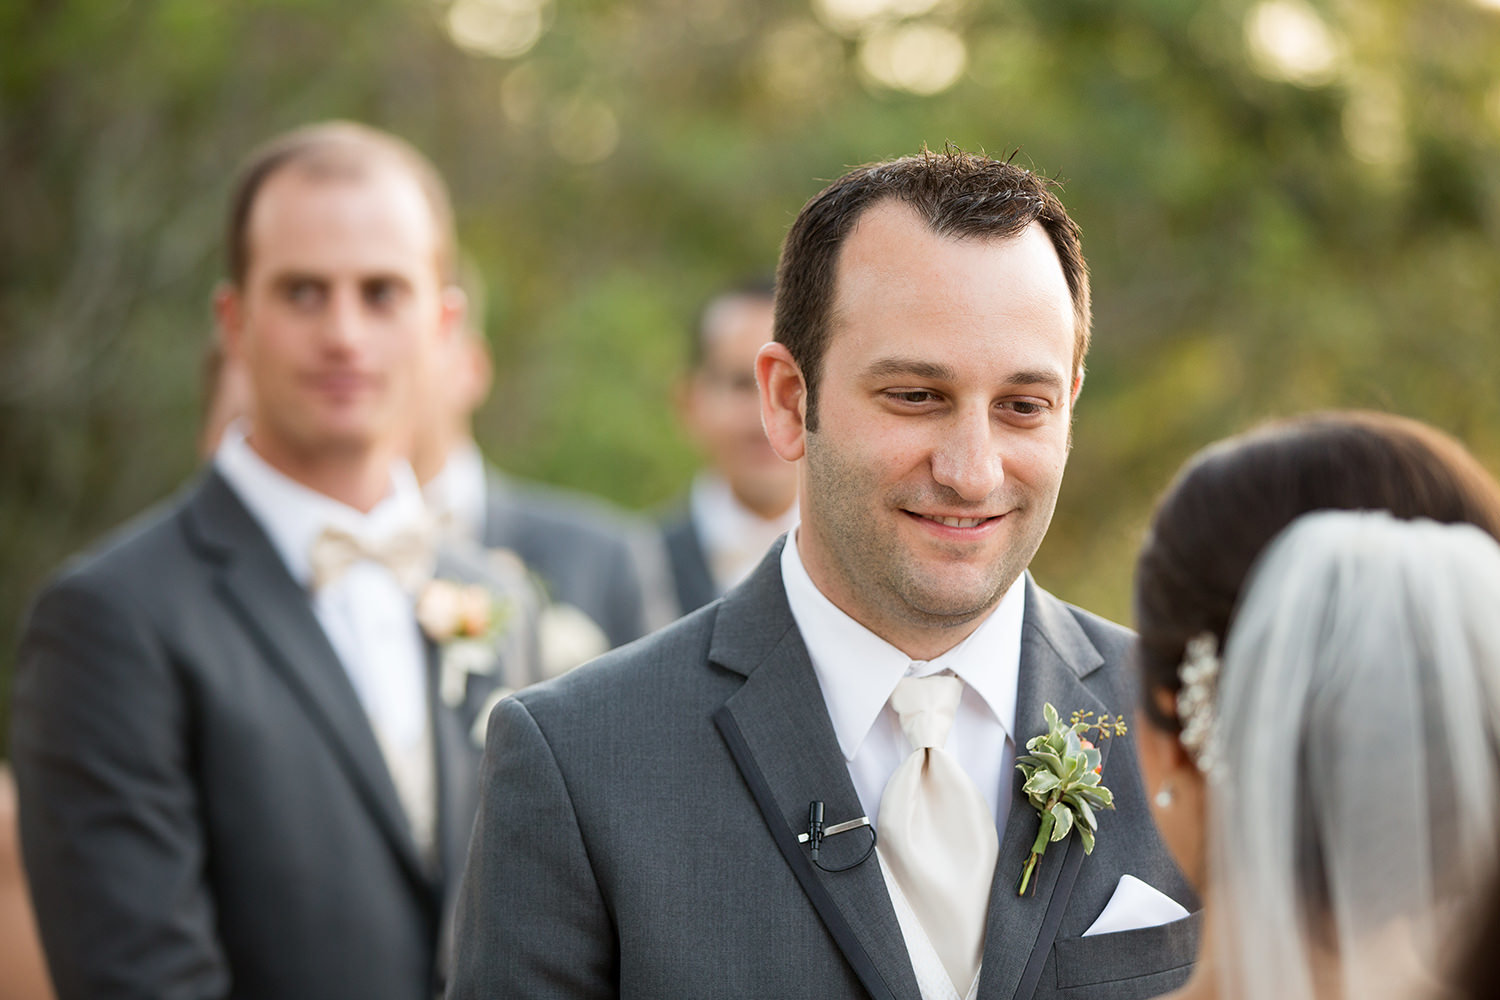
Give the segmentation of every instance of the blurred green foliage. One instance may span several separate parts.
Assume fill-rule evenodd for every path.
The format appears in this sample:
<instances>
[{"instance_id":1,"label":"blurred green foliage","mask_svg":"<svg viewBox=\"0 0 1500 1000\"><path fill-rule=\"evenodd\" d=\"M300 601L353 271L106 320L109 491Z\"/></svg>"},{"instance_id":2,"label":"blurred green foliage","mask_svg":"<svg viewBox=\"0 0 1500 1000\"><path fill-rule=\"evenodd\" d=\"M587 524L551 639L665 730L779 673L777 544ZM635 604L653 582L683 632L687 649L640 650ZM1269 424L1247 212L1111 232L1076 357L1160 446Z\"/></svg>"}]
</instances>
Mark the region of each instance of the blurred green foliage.
<instances>
[{"instance_id":1,"label":"blurred green foliage","mask_svg":"<svg viewBox=\"0 0 1500 1000\"><path fill-rule=\"evenodd\" d=\"M1096 332L1061 508L1035 568L1041 581L1067 598L1128 621L1130 563L1153 498L1192 450L1268 415L1335 406L1373 406L1422 417L1466 440L1492 469L1500 458L1500 406L1493 385L1500 310L1500 10L1487 0L814 0L296 0L210 5L197 0L0 0L0 679L1 700L27 598L62 559L193 475L199 360L211 333L210 294L221 273L220 230L229 177L244 152L274 132L314 119L349 116L395 131L430 153L452 182L463 241L489 282L488 326L500 377L478 425L482 442L506 468L648 508L682 489L695 463L669 409L689 316L715 285L772 267L783 231L805 199L848 166L946 142L1009 156L1067 182L1062 196L1082 225L1095 280ZM954 83L925 96L880 83L878 47L916 26L960 39L965 62ZM461 5L484 17L532 18L541 33L528 50L501 59L454 43Z\"/></svg>"}]
</instances>

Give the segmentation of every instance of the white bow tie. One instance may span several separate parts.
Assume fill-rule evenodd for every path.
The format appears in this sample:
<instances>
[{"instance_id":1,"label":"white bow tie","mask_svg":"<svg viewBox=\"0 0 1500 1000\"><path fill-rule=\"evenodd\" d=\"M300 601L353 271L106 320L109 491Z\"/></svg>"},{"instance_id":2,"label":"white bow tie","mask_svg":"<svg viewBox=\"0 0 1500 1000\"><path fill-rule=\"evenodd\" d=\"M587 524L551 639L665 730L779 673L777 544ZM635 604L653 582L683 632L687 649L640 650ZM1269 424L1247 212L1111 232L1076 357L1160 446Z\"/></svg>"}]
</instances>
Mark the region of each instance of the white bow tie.
<instances>
[{"instance_id":1,"label":"white bow tie","mask_svg":"<svg viewBox=\"0 0 1500 1000\"><path fill-rule=\"evenodd\" d=\"M395 532L376 543L369 543L341 528L325 527L314 540L310 553L313 590L319 590L334 582L355 563L366 559L388 567L404 590L414 594L432 574L432 537L430 531L422 528L410 528Z\"/></svg>"}]
</instances>

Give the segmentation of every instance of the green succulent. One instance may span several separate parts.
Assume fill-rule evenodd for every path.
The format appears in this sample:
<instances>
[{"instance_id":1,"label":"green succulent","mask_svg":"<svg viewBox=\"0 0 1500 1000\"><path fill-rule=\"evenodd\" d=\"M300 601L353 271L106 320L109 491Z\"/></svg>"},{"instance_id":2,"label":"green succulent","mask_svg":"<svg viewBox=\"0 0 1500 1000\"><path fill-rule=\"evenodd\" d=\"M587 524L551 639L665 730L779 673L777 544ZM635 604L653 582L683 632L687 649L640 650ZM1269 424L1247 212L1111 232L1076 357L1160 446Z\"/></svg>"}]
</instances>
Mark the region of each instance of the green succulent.
<instances>
[{"instance_id":1,"label":"green succulent","mask_svg":"<svg viewBox=\"0 0 1500 1000\"><path fill-rule=\"evenodd\" d=\"M1040 828L1024 868L1017 894L1025 894L1037 864L1050 843L1061 841L1076 829L1088 854L1093 851L1097 827L1096 811L1114 808L1112 792L1101 783L1101 753L1083 735L1094 730L1103 740L1127 731L1122 718L1091 721L1093 713L1074 713L1068 723L1064 723L1051 703L1043 705L1047 732L1026 742L1027 753L1017 760L1016 766L1026 778L1022 790L1039 813Z\"/></svg>"}]
</instances>

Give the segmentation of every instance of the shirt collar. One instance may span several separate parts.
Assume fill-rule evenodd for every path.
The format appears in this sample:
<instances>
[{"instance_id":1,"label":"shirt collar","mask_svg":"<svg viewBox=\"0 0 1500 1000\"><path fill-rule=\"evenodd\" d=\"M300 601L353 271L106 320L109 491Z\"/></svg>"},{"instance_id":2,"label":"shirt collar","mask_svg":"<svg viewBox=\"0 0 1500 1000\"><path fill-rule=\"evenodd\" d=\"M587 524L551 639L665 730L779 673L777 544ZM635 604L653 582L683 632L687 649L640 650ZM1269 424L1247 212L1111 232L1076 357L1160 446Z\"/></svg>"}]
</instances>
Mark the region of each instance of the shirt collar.
<instances>
[{"instance_id":1,"label":"shirt collar","mask_svg":"<svg viewBox=\"0 0 1500 1000\"><path fill-rule=\"evenodd\" d=\"M426 516L421 492L410 466L404 461L392 464L390 492L367 514L303 485L271 466L249 445L243 420L229 427L213 458L215 469L223 476L265 531L294 579L306 585L311 581L310 551L313 541L325 527L338 527L367 542L378 541L399 530L422 526Z\"/></svg>"},{"instance_id":2,"label":"shirt collar","mask_svg":"<svg viewBox=\"0 0 1500 1000\"><path fill-rule=\"evenodd\" d=\"M800 558L795 532L789 534L782 552L781 569L789 604L806 646L845 759L852 761L899 681L906 675L924 676L948 669L976 692L1013 740L1026 577L1021 575L972 634L956 646L930 661L915 661L840 610L814 584Z\"/></svg>"},{"instance_id":3,"label":"shirt collar","mask_svg":"<svg viewBox=\"0 0 1500 1000\"><path fill-rule=\"evenodd\" d=\"M450 453L442 469L422 489L422 494L431 511L441 521L446 521L462 535L475 540L483 537L486 501L486 480L484 459L476 443L470 438L456 446Z\"/></svg>"},{"instance_id":4,"label":"shirt collar","mask_svg":"<svg viewBox=\"0 0 1500 1000\"><path fill-rule=\"evenodd\" d=\"M762 518L740 502L726 480L716 473L704 471L694 477L690 503L695 526L707 547L713 550L750 550L762 552L781 535L787 532L798 522L799 510L795 501L782 515L769 519Z\"/></svg>"}]
</instances>

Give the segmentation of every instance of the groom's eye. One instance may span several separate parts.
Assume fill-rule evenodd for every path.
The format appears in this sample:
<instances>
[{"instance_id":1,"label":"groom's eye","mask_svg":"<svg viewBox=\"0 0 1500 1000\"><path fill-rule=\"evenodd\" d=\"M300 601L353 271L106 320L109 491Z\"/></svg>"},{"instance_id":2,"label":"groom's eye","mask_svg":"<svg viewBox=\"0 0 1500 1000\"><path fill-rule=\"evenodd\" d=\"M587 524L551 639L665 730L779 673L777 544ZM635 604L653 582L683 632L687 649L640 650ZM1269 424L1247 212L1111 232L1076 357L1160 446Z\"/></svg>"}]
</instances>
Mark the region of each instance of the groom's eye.
<instances>
[{"instance_id":1,"label":"groom's eye","mask_svg":"<svg viewBox=\"0 0 1500 1000\"><path fill-rule=\"evenodd\" d=\"M933 401L937 398L936 394L929 390L919 389L899 390L888 392L887 396L901 403L914 404L921 404Z\"/></svg>"},{"instance_id":2,"label":"groom's eye","mask_svg":"<svg viewBox=\"0 0 1500 1000\"><path fill-rule=\"evenodd\" d=\"M1050 408L1049 404L1044 401L1031 399L1011 399L1002 401L999 405L1002 411L1007 412L1014 417L1029 420L1044 416Z\"/></svg>"}]
</instances>

